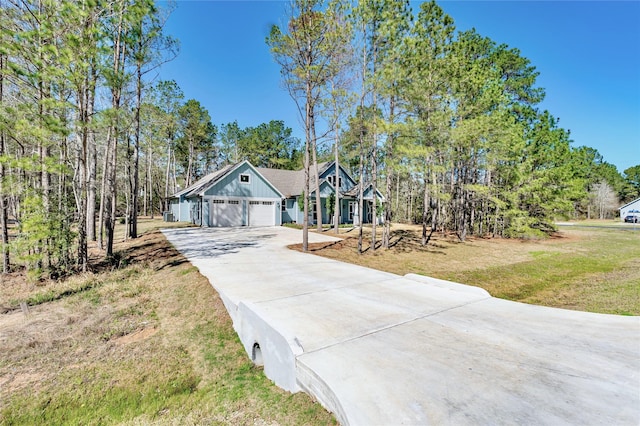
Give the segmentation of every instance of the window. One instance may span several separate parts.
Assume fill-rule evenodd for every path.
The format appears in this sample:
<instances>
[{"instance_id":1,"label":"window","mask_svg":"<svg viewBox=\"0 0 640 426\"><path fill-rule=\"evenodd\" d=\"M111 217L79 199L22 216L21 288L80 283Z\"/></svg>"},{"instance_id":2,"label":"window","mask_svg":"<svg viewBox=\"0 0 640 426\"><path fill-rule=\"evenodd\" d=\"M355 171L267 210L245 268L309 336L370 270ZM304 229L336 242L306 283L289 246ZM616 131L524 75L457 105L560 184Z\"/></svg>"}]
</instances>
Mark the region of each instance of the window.
<instances>
[{"instance_id":1,"label":"window","mask_svg":"<svg viewBox=\"0 0 640 426\"><path fill-rule=\"evenodd\" d=\"M273 201L264 201L263 200L262 205L273 205Z\"/></svg>"},{"instance_id":2,"label":"window","mask_svg":"<svg viewBox=\"0 0 640 426\"><path fill-rule=\"evenodd\" d=\"M214 199L213 202L213 204L224 204L225 202L224 200L216 199Z\"/></svg>"},{"instance_id":3,"label":"window","mask_svg":"<svg viewBox=\"0 0 640 426\"><path fill-rule=\"evenodd\" d=\"M249 204L252 205L258 205L261 203L258 201L250 201Z\"/></svg>"},{"instance_id":4,"label":"window","mask_svg":"<svg viewBox=\"0 0 640 426\"><path fill-rule=\"evenodd\" d=\"M354 213L356 208L356 203L354 202L349 202L348 208L349 220L352 221L353 221L354 217Z\"/></svg>"},{"instance_id":5,"label":"window","mask_svg":"<svg viewBox=\"0 0 640 426\"><path fill-rule=\"evenodd\" d=\"M239 177L240 183L247 184L251 183L250 182L250 175L248 174L240 174Z\"/></svg>"},{"instance_id":6,"label":"window","mask_svg":"<svg viewBox=\"0 0 640 426\"><path fill-rule=\"evenodd\" d=\"M234 205L238 205L239 204L239 200L230 200L229 199L228 204Z\"/></svg>"},{"instance_id":7,"label":"window","mask_svg":"<svg viewBox=\"0 0 640 426\"><path fill-rule=\"evenodd\" d=\"M335 175L332 175L327 177L328 182L331 184L335 187L336 177ZM340 177L338 177L338 187L342 187L342 178Z\"/></svg>"},{"instance_id":8,"label":"window","mask_svg":"<svg viewBox=\"0 0 640 426\"><path fill-rule=\"evenodd\" d=\"M281 203L281 211L285 212L287 208L287 200L285 199L283 199Z\"/></svg>"}]
</instances>

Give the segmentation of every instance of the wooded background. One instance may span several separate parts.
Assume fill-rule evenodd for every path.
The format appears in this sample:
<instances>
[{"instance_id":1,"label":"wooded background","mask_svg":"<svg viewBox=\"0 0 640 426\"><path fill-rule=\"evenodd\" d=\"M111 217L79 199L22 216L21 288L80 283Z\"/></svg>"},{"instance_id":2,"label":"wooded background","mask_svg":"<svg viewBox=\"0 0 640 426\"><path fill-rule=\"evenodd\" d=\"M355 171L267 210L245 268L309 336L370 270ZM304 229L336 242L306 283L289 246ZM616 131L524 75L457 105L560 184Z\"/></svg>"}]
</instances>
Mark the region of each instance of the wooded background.
<instances>
[{"instance_id":1,"label":"wooded background","mask_svg":"<svg viewBox=\"0 0 640 426\"><path fill-rule=\"evenodd\" d=\"M555 218L610 217L621 203L640 197L640 164L620 172L592 148L574 145L551 112L537 109L545 91L536 85L537 70L516 48L500 45L474 31L456 32L454 22L435 2L424 3L414 12L406 0L371 0L352 2L293 1L290 8L287 28L273 28L265 46L282 68L283 81L299 108L305 127L305 139L300 142L282 120L241 129L236 122L217 125L197 99L185 99L176 81L157 81L158 68L178 54L179 42L162 31L171 8L160 8L151 0L0 0L0 219L3 274L23 267L35 278L63 276L88 267L88 247L92 241L112 258L115 221L124 220L128 238L137 238L137 215L154 216L166 210L166 197L221 166L247 159L255 166L294 169L304 167L311 176L316 163L332 159L350 168L359 182L371 183L385 195L383 245L388 245L391 222L423 223L425 243L427 231L455 232L462 241L470 234L509 237L540 237L552 231Z\"/></svg>"}]
</instances>

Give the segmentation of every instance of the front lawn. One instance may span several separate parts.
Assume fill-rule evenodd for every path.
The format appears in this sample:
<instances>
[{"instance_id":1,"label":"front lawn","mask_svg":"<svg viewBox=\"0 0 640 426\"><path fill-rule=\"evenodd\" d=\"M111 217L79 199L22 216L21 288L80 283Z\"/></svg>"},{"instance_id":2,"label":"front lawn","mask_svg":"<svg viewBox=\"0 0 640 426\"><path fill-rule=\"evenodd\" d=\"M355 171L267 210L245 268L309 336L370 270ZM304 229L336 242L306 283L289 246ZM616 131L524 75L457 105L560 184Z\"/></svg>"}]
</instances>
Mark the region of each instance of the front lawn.
<instances>
[{"instance_id":1,"label":"front lawn","mask_svg":"<svg viewBox=\"0 0 640 426\"><path fill-rule=\"evenodd\" d=\"M593 312L628 315L640 315L640 233L615 227L608 228L563 227L559 233L546 240L521 240L470 238L461 243L454 235L434 234L426 248L420 245L421 227L415 226L395 225L392 229L391 249L371 251L370 230L366 229L364 245L366 253L357 255L357 229L339 234L345 240L339 243L310 244L310 251L315 254L398 274L416 273L481 287L490 292L493 296L526 303ZM383 231L378 228L378 242Z\"/></svg>"}]
</instances>

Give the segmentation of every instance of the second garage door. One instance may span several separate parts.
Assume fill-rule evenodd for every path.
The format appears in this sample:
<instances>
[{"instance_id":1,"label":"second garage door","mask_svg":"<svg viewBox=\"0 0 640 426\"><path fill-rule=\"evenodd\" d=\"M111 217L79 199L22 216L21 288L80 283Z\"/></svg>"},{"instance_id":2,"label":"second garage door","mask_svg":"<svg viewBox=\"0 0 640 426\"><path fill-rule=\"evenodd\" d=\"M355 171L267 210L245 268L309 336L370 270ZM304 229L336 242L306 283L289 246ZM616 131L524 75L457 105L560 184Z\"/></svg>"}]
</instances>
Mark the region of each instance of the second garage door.
<instances>
[{"instance_id":1,"label":"second garage door","mask_svg":"<svg viewBox=\"0 0 640 426\"><path fill-rule=\"evenodd\" d=\"M272 226L276 225L275 214L275 203L272 201L249 201L249 226Z\"/></svg>"}]
</instances>

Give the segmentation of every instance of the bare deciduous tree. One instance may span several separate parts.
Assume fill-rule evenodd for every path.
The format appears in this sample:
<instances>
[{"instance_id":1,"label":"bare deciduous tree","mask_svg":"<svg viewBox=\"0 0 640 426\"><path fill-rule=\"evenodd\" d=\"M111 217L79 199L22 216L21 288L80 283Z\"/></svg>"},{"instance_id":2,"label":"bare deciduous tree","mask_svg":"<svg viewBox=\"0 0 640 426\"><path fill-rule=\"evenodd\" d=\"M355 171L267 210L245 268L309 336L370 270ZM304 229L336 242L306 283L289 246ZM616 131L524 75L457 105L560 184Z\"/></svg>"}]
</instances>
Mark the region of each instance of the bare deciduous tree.
<instances>
[{"instance_id":1,"label":"bare deciduous tree","mask_svg":"<svg viewBox=\"0 0 640 426\"><path fill-rule=\"evenodd\" d=\"M605 219L609 218L611 214L618 206L619 202L618 197L615 192L607 182L601 181L594 185L593 186L590 192L590 196L591 202L600 219Z\"/></svg>"}]
</instances>

